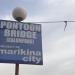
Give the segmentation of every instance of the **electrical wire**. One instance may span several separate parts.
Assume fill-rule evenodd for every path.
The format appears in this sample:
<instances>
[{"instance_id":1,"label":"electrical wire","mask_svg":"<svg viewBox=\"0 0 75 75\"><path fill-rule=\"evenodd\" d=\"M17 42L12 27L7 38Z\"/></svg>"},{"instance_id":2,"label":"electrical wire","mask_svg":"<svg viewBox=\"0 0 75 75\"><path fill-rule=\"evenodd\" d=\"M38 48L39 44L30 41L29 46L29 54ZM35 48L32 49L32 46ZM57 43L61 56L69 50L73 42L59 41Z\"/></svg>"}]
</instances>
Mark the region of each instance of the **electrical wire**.
<instances>
[{"instance_id":1,"label":"electrical wire","mask_svg":"<svg viewBox=\"0 0 75 75\"><path fill-rule=\"evenodd\" d=\"M44 22L40 21L38 22L28 22L31 23L54 23L65 22L63 21L42 21Z\"/></svg>"},{"instance_id":2,"label":"electrical wire","mask_svg":"<svg viewBox=\"0 0 75 75\"><path fill-rule=\"evenodd\" d=\"M42 22L29 22L32 23L59 23L64 22L65 24L64 31L65 31L67 26L67 22L75 22L75 21L46 21Z\"/></svg>"},{"instance_id":3,"label":"electrical wire","mask_svg":"<svg viewBox=\"0 0 75 75\"><path fill-rule=\"evenodd\" d=\"M56 23L67 22L75 22L75 21L39 21L37 22L28 22L31 23Z\"/></svg>"}]
</instances>

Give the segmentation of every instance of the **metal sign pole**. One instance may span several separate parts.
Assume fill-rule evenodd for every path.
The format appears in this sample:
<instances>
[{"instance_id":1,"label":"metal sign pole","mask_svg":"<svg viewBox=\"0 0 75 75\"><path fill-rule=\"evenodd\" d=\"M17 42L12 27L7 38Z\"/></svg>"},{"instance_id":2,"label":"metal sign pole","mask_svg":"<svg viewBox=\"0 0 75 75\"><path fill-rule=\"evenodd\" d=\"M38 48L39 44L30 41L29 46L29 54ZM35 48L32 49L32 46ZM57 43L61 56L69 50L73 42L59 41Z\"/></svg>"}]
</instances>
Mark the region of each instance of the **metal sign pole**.
<instances>
[{"instance_id":1,"label":"metal sign pole","mask_svg":"<svg viewBox=\"0 0 75 75\"><path fill-rule=\"evenodd\" d=\"M19 64L16 63L15 66L15 75L19 75ZM20 22L23 20L22 17L23 16L19 17L16 17L16 19L19 23ZM18 10L21 11L21 9ZM13 11L15 12L15 10ZM17 14L13 14L15 15ZM20 12L20 14L21 14L21 13Z\"/></svg>"},{"instance_id":2,"label":"metal sign pole","mask_svg":"<svg viewBox=\"0 0 75 75\"><path fill-rule=\"evenodd\" d=\"M19 75L19 64L15 64L15 75Z\"/></svg>"}]
</instances>

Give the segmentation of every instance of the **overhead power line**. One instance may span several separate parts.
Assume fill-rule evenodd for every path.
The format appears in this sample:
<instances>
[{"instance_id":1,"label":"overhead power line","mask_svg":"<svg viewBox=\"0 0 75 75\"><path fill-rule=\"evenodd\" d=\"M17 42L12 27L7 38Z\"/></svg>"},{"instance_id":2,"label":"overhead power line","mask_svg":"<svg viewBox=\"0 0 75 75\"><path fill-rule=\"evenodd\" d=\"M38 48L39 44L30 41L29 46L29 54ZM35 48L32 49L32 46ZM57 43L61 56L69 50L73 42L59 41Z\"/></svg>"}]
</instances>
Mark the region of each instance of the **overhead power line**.
<instances>
[{"instance_id":1,"label":"overhead power line","mask_svg":"<svg viewBox=\"0 0 75 75\"><path fill-rule=\"evenodd\" d=\"M59 23L64 22L65 23L64 32L66 30L67 24L69 22L75 22L75 21L43 21L44 22L41 21L39 22L29 22L32 23Z\"/></svg>"},{"instance_id":2,"label":"overhead power line","mask_svg":"<svg viewBox=\"0 0 75 75\"><path fill-rule=\"evenodd\" d=\"M40 21L38 22L29 22L32 23L55 23L66 22L75 22L75 21Z\"/></svg>"},{"instance_id":3,"label":"overhead power line","mask_svg":"<svg viewBox=\"0 0 75 75\"><path fill-rule=\"evenodd\" d=\"M31 22L34 23L54 23L65 22L63 21L42 21L44 22L40 21L42 22Z\"/></svg>"}]
</instances>

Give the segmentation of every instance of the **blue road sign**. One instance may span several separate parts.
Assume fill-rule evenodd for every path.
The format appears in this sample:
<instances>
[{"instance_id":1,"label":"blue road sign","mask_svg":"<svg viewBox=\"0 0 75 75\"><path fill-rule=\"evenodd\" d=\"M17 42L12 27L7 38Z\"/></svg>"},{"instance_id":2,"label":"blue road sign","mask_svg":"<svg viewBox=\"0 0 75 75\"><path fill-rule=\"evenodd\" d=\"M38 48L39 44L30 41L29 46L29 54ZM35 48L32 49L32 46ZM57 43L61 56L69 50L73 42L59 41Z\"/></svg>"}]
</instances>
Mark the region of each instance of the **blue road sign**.
<instances>
[{"instance_id":1,"label":"blue road sign","mask_svg":"<svg viewBox=\"0 0 75 75\"><path fill-rule=\"evenodd\" d=\"M0 63L11 63L26 64L30 64L41 65L43 64L42 51L42 43L41 30L41 26L40 24L26 23L22 22L8 21L4 20L0 20Z\"/></svg>"}]
</instances>

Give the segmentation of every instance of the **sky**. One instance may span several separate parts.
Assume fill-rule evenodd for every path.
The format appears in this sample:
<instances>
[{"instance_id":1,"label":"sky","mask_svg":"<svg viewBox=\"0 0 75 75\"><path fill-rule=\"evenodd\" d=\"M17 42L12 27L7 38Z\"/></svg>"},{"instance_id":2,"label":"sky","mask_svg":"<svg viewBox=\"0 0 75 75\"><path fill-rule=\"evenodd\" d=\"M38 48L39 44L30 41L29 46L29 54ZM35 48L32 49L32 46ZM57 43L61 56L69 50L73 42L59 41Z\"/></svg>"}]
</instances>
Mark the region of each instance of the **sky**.
<instances>
[{"instance_id":1,"label":"sky","mask_svg":"<svg viewBox=\"0 0 75 75\"><path fill-rule=\"evenodd\" d=\"M24 64L26 65L24 65L20 64L20 68L19 75L75 75L75 45L74 47L75 43L75 23L73 22L69 22L67 23L67 27L65 31L64 30L65 23L63 22L59 23L41 23L42 27L42 44L43 48L42 46L43 54L43 62L44 62L43 66L31 65ZM36 22L53 21L75 21L75 0L0 0L0 19L5 20L11 20L15 21L14 20L12 16L12 12L14 8L20 6L18 7L22 7L26 9L27 11L27 16L26 20L23 21L26 22ZM1 62L0 67L0 75L15 75L15 64L2 64Z\"/></svg>"}]
</instances>

